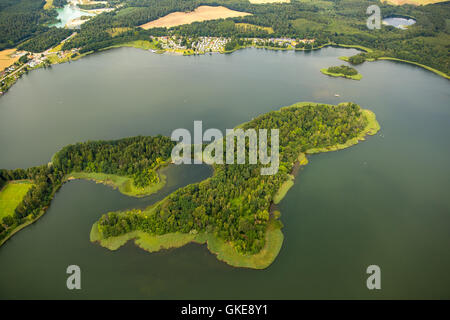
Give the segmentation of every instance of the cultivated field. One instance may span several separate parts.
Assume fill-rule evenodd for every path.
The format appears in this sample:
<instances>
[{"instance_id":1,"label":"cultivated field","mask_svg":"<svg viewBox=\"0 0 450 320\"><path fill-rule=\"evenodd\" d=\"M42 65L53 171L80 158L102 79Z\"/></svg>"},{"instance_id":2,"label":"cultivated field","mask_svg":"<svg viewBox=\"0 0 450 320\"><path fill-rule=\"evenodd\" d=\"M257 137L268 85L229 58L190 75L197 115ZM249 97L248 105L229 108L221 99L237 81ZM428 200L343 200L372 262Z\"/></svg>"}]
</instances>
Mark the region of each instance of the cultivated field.
<instances>
[{"instance_id":1,"label":"cultivated field","mask_svg":"<svg viewBox=\"0 0 450 320\"><path fill-rule=\"evenodd\" d=\"M20 58L18 57L11 58L10 55L14 53L17 50L15 49L8 49L0 51L0 72L14 63Z\"/></svg>"},{"instance_id":2,"label":"cultivated field","mask_svg":"<svg viewBox=\"0 0 450 320\"><path fill-rule=\"evenodd\" d=\"M386 2L395 5L402 5L406 4L417 5L424 5L442 2L449 1L447 0L382 0L382 2ZM255 0L251 0L253 1Z\"/></svg>"},{"instance_id":3,"label":"cultivated field","mask_svg":"<svg viewBox=\"0 0 450 320\"><path fill-rule=\"evenodd\" d=\"M9 182L0 192L0 219L4 218L2 217L13 215L16 207L17 207L33 184L27 181L18 181L16 182Z\"/></svg>"},{"instance_id":4,"label":"cultivated field","mask_svg":"<svg viewBox=\"0 0 450 320\"><path fill-rule=\"evenodd\" d=\"M144 29L148 29L158 27L164 27L168 28L180 25L187 24L209 20L222 19L234 17L239 17L243 16L250 15L249 13L234 11L222 6L215 7L209 6L200 6L193 11L188 13L182 12L175 12L153 21L147 23L140 26Z\"/></svg>"},{"instance_id":5,"label":"cultivated field","mask_svg":"<svg viewBox=\"0 0 450 320\"><path fill-rule=\"evenodd\" d=\"M258 4L275 3L288 3L291 1L289 0L249 0L250 3L254 4Z\"/></svg>"}]
</instances>

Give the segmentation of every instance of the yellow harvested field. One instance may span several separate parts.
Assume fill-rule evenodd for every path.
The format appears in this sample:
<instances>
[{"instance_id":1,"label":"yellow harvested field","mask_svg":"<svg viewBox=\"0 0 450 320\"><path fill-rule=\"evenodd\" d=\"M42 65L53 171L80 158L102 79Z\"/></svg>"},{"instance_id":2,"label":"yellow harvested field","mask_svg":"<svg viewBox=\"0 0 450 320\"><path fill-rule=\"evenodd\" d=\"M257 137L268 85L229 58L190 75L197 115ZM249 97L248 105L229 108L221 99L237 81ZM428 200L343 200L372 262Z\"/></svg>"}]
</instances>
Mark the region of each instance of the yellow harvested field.
<instances>
[{"instance_id":1,"label":"yellow harvested field","mask_svg":"<svg viewBox=\"0 0 450 320\"><path fill-rule=\"evenodd\" d=\"M144 29L149 29L157 27L164 27L168 28L185 24L189 24L195 22L199 22L209 20L222 19L234 17L238 17L250 15L250 13L241 12L232 10L222 6L215 7L209 6L200 6L193 11L188 13L182 12L175 12L153 21L151 21L140 26Z\"/></svg>"},{"instance_id":2,"label":"yellow harvested field","mask_svg":"<svg viewBox=\"0 0 450 320\"><path fill-rule=\"evenodd\" d=\"M449 1L447 0L382 0L382 2L386 2L390 4L397 5L411 4L412 5L424 5L442 2Z\"/></svg>"},{"instance_id":3,"label":"yellow harvested field","mask_svg":"<svg viewBox=\"0 0 450 320\"><path fill-rule=\"evenodd\" d=\"M17 49L8 49L0 51L0 71L1 71L13 64L20 58L18 57L14 57L13 59L10 55L14 54L16 50Z\"/></svg>"},{"instance_id":4,"label":"yellow harvested field","mask_svg":"<svg viewBox=\"0 0 450 320\"><path fill-rule=\"evenodd\" d=\"M289 0L249 0L250 3L255 4L259 4L276 3L288 3L291 1Z\"/></svg>"}]
</instances>

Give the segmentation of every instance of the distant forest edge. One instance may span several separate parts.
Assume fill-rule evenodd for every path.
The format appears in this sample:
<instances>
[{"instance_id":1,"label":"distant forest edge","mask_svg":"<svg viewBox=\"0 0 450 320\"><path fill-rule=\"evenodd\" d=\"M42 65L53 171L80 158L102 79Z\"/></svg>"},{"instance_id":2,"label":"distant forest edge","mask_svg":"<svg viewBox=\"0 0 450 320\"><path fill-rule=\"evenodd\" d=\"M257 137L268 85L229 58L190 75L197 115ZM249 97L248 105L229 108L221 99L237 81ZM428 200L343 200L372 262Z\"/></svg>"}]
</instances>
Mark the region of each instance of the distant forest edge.
<instances>
[{"instance_id":1,"label":"distant forest edge","mask_svg":"<svg viewBox=\"0 0 450 320\"><path fill-rule=\"evenodd\" d=\"M259 174L263 164L214 164L214 173L212 177L200 182L178 189L163 200L143 210L133 210L122 212L111 212L102 216L91 233L92 239L111 249L116 249L128 240L139 238L138 244L148 251L155 251L159 248L179 246L191 241L204 243L223 260L233 265L257 268L267 267L275 258L281 246L282 240L280 213L273 207L275 197L277 204L292 184L293 174L297 166L306 164L305 154L339 150L355 144L366 136L374 134L380 129L374 114L353 103L342 103L336 106L306 102L297 104L264 114L238 127L242 129L280 129L280 160L278 173L269 176ZM131 178L137 186L147 186L156 183L154 170L159 164L170 161L171 152L175 143L165 136L147 137L140 136L110 141L90 141L67 146L53 156L51 163L26 169L0 170L0 187L17 180L27 180L33 184L11 216L5 217L0 222L0 245L18 230L38 219L47 209L55 193L73 172L112 174ZM266 243L269 238L278 244L276 245Z\"/></svg>"},{"instance_id":2,"label":"distant forest edge","mask_svg":"<svg viewBox=\"0 0 450 320\"><path fill-rule=\"evenodd\" d=\"M76 36L64 44L63 49L80 48L82 52L94 51L135 40L147 40L150 35L158 36L170 34L182 36L216 36L237 38L254 37L262 38L281 37L316 39L313 48L329 43L364 46L373 50L372 58L389 57L409 61L428 66L450 75L450 70L448 54L450 46L450 26L447 22L450 18L450 2L421 6L406 5L394 6L384 3L366 0L300 1L278 4L252 4L246 0L132 0L128 1L110 0L109 5L123 4L114 11L103 13L85 22ZM46 25L56 20L56 10L43 10L45 0L5 0L0 5L0 49L11 48L22 44L21 48L33 51L42 51L56 44L68 35L64 30L50 32ZM201 5L224 6L232 10L251 13L249 16L200 22L175 27L170 29L158 28L143 30L138 26L177 11L184 12L191 11ZM400 30L390 26L382 26L382 30L369 30L366 25L367 17L366 8L375 3L379 4L383 16L406 16L415 18L417 23L405 30ZM259 26L265 28L241 28L242 23ZM123 27L124 32L117 34L110 31Z\"/></svg>"}]
</instances>

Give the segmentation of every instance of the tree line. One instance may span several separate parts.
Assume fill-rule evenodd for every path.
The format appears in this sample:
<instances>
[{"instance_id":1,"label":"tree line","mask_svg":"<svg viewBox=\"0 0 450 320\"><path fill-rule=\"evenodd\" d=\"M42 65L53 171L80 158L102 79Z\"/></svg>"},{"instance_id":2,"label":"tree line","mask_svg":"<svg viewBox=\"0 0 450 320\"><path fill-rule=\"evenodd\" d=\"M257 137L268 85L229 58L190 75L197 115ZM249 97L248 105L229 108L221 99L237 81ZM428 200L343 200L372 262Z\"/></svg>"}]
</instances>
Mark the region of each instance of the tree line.
<instances>
[{"instance_id":1,"label":"tree line","mask_svg":"<svg viewBox=\"0 0 450 320\"><path fill-rule=\"evenodd\" d=\"M82 48L82 52L95 51L113 45L129 41L147 39L151 35L173 34L192 37L199 36L211 36L241 38L253 37L262 38L274 37L307 38L316 40L314 44L305 44L306 50L327 43L334 43L352 45L361 45L375 50L376 57L386 56L418 62L450 74L450 62L448 58L449 36L448 20L450 15L450 2L421 6L413 6L409 5L395 6L378 2L384 17L392 15L413 17L418 22L405 30L400 30L390 26L383 26L381 30L369 30L366 25L366 8L375 3L371 0L327 1L311 2L292 1L284 4L272 4L256 5L244 0L137 0L125 1L117 0L108 2L112 5L122 3L122 7L114 11L98 15L83 24L79 33L76 37L64 45L64 49ZM44 0L4 0L0 6L0 49L11 48L31 38L39 37L29 49L44 50L54 44L56 40L48 41L38 35L48 32L48 25L56 20L56 10L43 10ZM191 11L201 5L222 6L235 10L251 13L252 15L224 20L206 21L175 27L169 30L162 28L145 31L139 30L138 26L176 11ZM126 27L135 29L125 35L112 36L108 30L119 27ZM240 28L238 23L245 23L259 27L270 27L273 32L258 28ZM55 5L64 5L64 0L56 1Z\"/></svg>"}]
</instances>

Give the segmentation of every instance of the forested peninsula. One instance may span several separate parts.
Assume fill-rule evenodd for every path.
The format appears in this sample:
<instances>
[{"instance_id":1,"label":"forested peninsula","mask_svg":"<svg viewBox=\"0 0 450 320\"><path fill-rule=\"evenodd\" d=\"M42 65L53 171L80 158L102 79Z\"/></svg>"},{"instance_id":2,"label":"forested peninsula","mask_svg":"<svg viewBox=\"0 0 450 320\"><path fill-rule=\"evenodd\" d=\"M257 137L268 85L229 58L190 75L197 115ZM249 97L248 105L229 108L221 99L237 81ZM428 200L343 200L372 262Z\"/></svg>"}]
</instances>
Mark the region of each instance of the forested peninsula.
<instances>
[{"instance_id":1,"label":"forested peninsula","mask_svg":"<svg viewBox=\"0 0 450 320\"><path fill-rule=\"evenodd\" d=\"M91 240L113 250L118 248L129 240L134 238L137 245L151 252L165 248L178 247L190 242L207 243L209 249L230 265L260 269L269 266L278 255L283 239L280 215L273 203L279 202L291 186L297 167L307 163L306 154L337 150L351 146L368 135L374 134L380 129L372 111L362 109L354 103L343 103L336 106L304 102L264 114L238 127L244 129L265 129L278 128L280 132L280 166L277 174L270 176L260 175L261 164L253 165L213 165L214 173L211 178L179 189L162 200L143 210L134 209L122 212L108 212L91 229ZM3 218L0 224L0 238L1 244L19 230L38 219L48 207L56 191L72 176L82 179L103 180L99 177L116 177L125 179L136 188L144 188L154 186L160 183L156 170L163 164L170 162L171 151L176 143L163 136L149 137L140 136L111 141L90 141L67 146L53 156L49 164L26 169L0 170L0 187L25 180L31 185L12 215ZM157 191L153 188L149 193Z\"/></svg>"}]
</instances>

